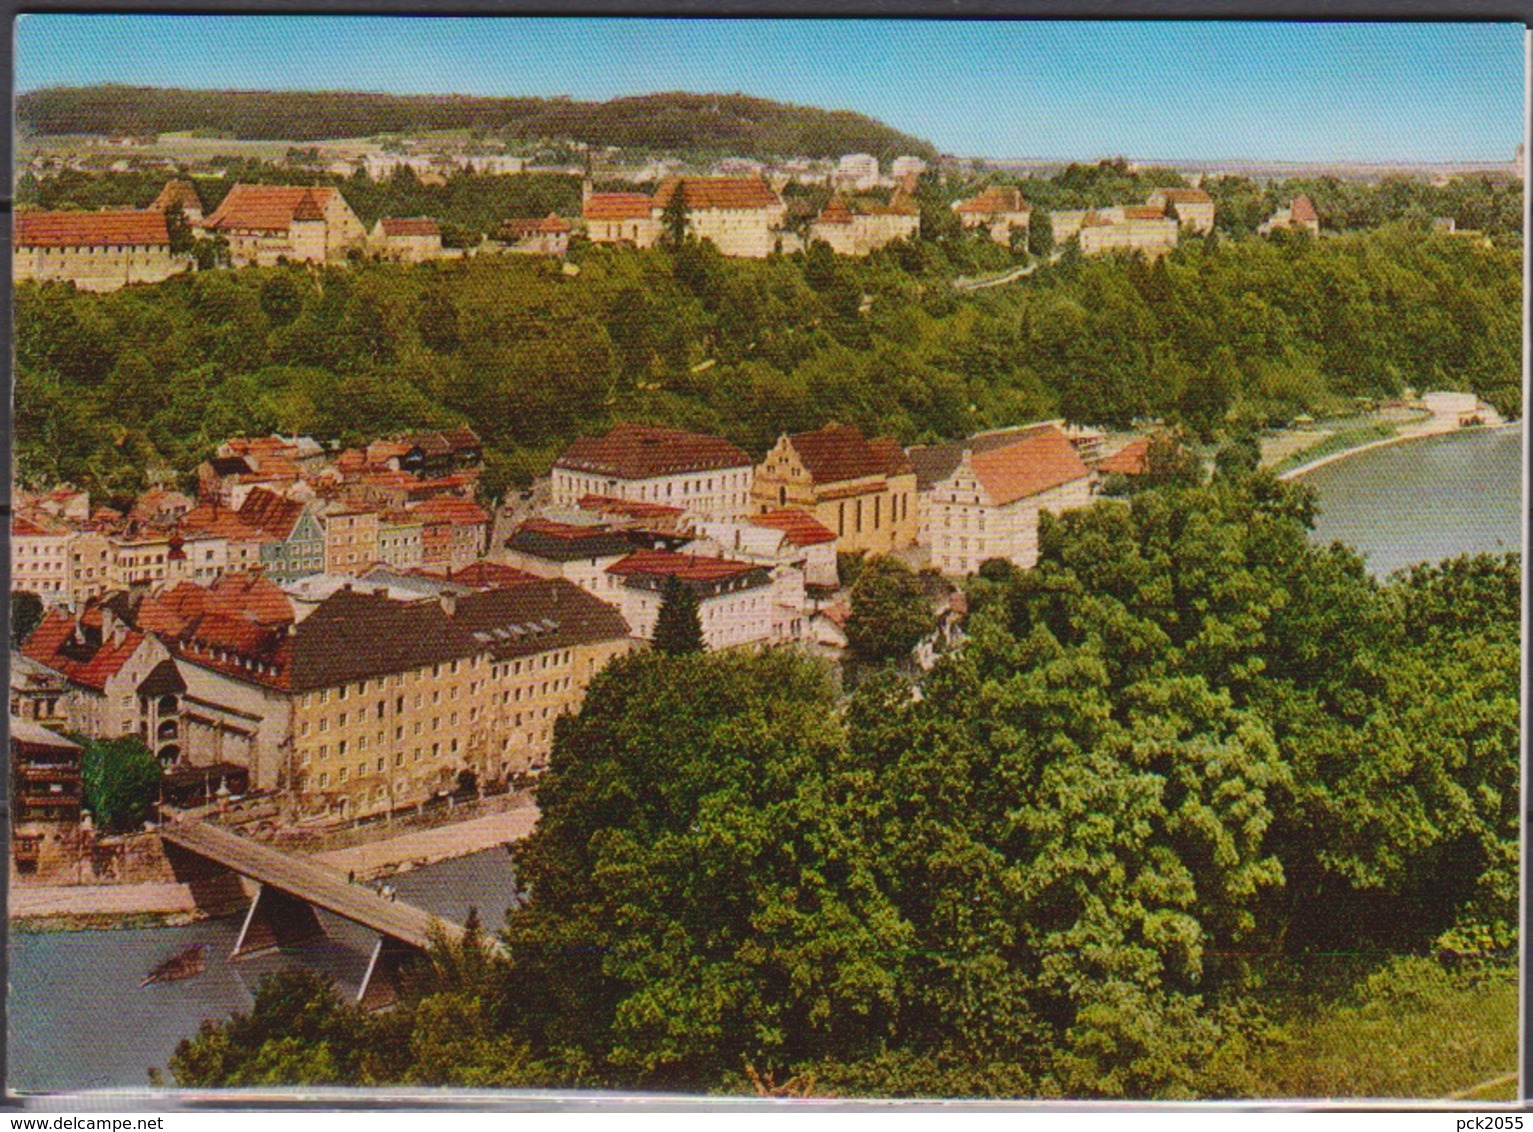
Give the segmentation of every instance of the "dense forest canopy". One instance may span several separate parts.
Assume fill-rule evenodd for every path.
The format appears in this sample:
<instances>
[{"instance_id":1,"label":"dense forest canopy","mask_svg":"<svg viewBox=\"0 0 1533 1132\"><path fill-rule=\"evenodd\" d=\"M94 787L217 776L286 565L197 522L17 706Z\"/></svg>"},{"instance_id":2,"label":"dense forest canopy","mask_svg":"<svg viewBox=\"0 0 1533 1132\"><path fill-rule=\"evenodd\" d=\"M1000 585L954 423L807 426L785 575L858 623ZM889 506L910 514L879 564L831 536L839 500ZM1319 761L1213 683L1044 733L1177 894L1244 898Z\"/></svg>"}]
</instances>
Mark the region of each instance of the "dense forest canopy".
<instances>
[{"instance_id":1,"label":"dense forest canopy","mask_svg":"<svg viewBox=\"0 0 1533 1132\"><path fill-rule=\"evenodd\" d=\"M1447 237L1402 220L1373 231L1311 239L1191 239L1152 267L1138 259L1065 257L1012 284L966 295L952 291L953 276L1012 266L1015 253L944 226L940 186L926 190L923 236L858 261L837 258L825 247L764 261L725 260L708 243L648 251L576 245L572 278L555 263L508 257L407 266L378 263L205 272L101 296L30 282L16 288L17 470L24 482L66 479L108 493L134 490L153 466L187 473L227 436L278 430L352 443L392 430L469 422L486 440L492 493L542 474L568 440L621 419L644 419L719 433L759 455L781 434L840 420L914 444L1054 415L1114 427L1153 417L1185 424L1199 434L1351 409L1354 399L1436 388L1473 390L1507 415L1521 415L1521 249Z\"/></svg>"},{"instance_id":2,"label":"dense forest canopy","mask_svg":"<svg viewBox=\"0 0 1533 1132\"><path fill-rule=\"evenodd\" d=\"M592 103L559 98L501 98L338 92L211 91L104 85L48 88L19 95L16 104L17 122L36 134L144 135L190 131L238 139L312 141L434 131L464 131L514 142L568 141L645 153L707 153L764 159L784 157L837 158L846 153L867 152L886 160L904 154L935 158L933 145L858 113L786 104L740 94L657 93Z\"/></svg>"},{"instance_id":3,"label":"dense forest canopy","mask_svg":"<svg viewBox=\"0 0 1533 1132\"><path fill-rule=\"evenodd\" d=\"M892 669L843 694L824 664L788 651L624 658L596 678L578 716L560 720L535 832L515 850L519 883L531 894L504 931L508 959L441 947L398 1012L363 1020L308 976L269 985L250 1015L212 1025L178 1050L171 1067L182 1085L350 1082L947 1096L1209 1097L1271 1094L1257 1066L1281 1035L1267 1021L1275 974L1296 966L1314 991L1336 954L1378 973L1403 955L1448 954L1470 965L1515 955L1518 899L1520 588L1519 556L1462 558L1377 583L1350 549L1312 545L1308 489L1236 472L1205 486L1160 489L1045 521L1036 570L994 572L971 583L970 641L938 663L917 696Z\"/></svg>"}]
</instances>

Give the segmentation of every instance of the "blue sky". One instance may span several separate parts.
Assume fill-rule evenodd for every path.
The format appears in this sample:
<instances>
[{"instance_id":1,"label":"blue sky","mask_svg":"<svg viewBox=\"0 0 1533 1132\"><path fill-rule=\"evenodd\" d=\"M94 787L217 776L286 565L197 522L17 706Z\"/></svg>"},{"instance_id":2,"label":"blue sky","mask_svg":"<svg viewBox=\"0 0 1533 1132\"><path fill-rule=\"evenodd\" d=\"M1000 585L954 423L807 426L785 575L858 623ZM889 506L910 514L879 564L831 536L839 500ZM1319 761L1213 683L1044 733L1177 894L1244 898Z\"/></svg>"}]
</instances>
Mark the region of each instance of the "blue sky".
<instances>
[{"instance_id":1,"label":"blue sky","mask_svg":"<svg viewBox=\"0 0 1533 1132\"><path fill-rule=\"evenodd\" d=\"M1509 161L1524 132L1523 29L1515 24L1317 24L1174 22L703 21L614 19L140 16L29 15L17 21L15 61L17 89L106 82L200 88L358 90L495 95L567 95L587 100L660 91L734 92L868 114L958 155L1094 159L1102 156L1313 161Z\"/></svg>"}]
</instances>

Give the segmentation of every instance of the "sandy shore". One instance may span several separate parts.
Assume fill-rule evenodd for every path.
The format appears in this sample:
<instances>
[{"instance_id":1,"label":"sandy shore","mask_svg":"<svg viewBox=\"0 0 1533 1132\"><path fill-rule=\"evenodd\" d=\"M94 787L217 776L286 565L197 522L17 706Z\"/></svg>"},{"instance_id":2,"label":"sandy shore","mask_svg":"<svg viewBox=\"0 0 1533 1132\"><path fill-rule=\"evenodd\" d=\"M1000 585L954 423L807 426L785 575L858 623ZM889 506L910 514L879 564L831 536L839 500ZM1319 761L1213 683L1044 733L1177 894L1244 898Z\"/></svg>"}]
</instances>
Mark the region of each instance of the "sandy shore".
<instances>
[{"instance_id":1,"label":"sandy shore","mask_svg":"<svg viewBox=\"0 0 1533 1132\"><path fill-rule=\"evenodd\" d=\"M1403 428L1396 435L1380 439L1332 453L1280 474L1278 480L1291 480L1322 467L1367 451L1394 445L1404 442L1452 434L1457 432L1470 430L1451 422L1432 421L1419 426ZM1472 431L1483 432L1499 432L1521 428L1521 420L1495 425L1473 426Z\"/></svg>"}]
</instances>

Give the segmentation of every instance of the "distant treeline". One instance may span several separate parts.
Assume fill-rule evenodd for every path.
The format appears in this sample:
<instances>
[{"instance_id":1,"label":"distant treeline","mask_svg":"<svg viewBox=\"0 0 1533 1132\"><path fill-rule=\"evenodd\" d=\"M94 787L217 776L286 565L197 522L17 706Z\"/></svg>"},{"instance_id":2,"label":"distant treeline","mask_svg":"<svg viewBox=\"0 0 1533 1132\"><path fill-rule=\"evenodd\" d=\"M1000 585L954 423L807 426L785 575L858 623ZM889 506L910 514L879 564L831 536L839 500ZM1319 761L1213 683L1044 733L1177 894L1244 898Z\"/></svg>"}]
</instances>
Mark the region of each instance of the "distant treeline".
<instances>
[{"instance_id":1,"label":"distant treeline","mask_svg":"<svg viewBox=\"0 0 1533 1132\"><path fill-rule=\"evenodd\" d=\"M491 98L456 96L406 96L353 92L200 91L103 85L49 88L24 94L17 101L17 119L24 128L43 135L76 134L133 135L196 131L239 139L308 141L459 129L513 141L566 140L643 152L715 152L762 159L787 156L826 158L864 151L888 160L903 153L934 158L933 146L861 114L793 105L741 95L665 93L595 102L534 98Z\"/></svg>"}]
</instances>

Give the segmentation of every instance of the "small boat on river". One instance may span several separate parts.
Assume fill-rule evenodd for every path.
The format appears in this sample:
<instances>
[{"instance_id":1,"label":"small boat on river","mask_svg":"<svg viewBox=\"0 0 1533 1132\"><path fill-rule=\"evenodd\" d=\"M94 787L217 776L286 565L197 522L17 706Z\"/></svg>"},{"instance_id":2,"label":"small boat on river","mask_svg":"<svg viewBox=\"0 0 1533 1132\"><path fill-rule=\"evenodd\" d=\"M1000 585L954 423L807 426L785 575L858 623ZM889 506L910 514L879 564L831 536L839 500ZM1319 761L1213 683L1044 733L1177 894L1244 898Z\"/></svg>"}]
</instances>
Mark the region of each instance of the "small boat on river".
<instances>
[{"instance_id":1,"label":"small boat on river","mask_svg":"<svg viewBox=\"0 0 1533 1132\"><path fill-rule=\"evenodd\" d=\"M199 943L187 948L152 970L141 982L140 987L145 987L153 983L180 981L201 974L205 969L204 952L207 944Z\"/></svg>"}]
</instances>

